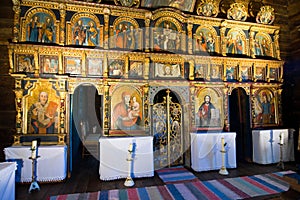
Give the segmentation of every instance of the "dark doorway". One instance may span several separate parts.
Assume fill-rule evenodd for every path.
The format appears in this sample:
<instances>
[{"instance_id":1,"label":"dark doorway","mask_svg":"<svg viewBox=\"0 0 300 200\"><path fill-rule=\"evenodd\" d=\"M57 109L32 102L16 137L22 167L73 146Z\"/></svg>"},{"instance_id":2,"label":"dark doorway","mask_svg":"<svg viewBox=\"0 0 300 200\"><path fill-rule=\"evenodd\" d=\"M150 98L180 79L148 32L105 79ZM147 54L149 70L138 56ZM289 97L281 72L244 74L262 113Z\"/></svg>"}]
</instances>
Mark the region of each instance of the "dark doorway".
<instances>
[{"instance_id":1,"label":"dark doorway","mask_svg":"<svg viewBox=\"0 0 300 200\"><path fill-rule=\"evenodd\" d=\"M72 170L72 166L76 166L76 164L82 156L83 152L83 142L84 138L88 137L89 134L98 134L99 138L102 133L102 102L103 100L102 95L98 95L97 89L93 85L88 84L82 85L76 88L73 95L71 95L71 99L72 105L71 103L70 138L70 159L71 157L70 167Z\"/></svg>"},{"instance_id":2,"label":"dark doorway","mask_svg":"<svg viewBox=\"0 0 300 200\"><path fill-rule=\"evenodd\" d=\"M230 122L230 131L232 132L236 132L236 152L237 160L240 161L246 161L250 162L252 159L252 139L250 123L250 108L249 95L246 94L245 90L241 88L236 88L238 89L234 89L229 97Z\"/></svg>"}]
</instances>

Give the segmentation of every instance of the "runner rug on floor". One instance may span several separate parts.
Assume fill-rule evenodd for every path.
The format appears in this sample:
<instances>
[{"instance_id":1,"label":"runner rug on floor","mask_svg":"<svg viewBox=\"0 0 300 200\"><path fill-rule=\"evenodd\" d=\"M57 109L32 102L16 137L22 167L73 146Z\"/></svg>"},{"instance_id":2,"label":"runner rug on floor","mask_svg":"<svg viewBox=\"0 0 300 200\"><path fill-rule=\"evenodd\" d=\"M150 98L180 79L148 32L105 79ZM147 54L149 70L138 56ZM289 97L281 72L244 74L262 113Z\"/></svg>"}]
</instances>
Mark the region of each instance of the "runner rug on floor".
<instances>
[{"instance_id":1,"label":"runner rug on floor","mask_svg":"<svg viewBox=\"0 0 300 200\"><path fill-rule=\"evenodd\" d=\"M282 176L286 174L296 173L292 171L285 171L283 172L279 172L267 174L240 177L206 181L195 181L182 183L170 184L159 186L154 186L142 188L134 188L109 190L87 193L68 194L56 196L51 196L48 200L69 200L73 199L102 200L111 199L118 200L116 199L129 200L133 199L138 200L157 200L164 199L168 200L175 199L180 199L195 200L199 199L216 200L228 200L243 199L247 198L280 193L289 190L289 184L282 180Z\"/></svg>"},{"instance_id":2,"label":"runner rug on floor","mask_svg":"<svg viewBox=\"0 0 300 200\"><path fill-rule=\"evenodd\" d=\"M161 180L166 184L170 184L187 182L194 181L198 181L198 178L191 172L182 166L175 166L177 167L165 168L157 170L156 171Z\"/></svg>"}]
</instances>

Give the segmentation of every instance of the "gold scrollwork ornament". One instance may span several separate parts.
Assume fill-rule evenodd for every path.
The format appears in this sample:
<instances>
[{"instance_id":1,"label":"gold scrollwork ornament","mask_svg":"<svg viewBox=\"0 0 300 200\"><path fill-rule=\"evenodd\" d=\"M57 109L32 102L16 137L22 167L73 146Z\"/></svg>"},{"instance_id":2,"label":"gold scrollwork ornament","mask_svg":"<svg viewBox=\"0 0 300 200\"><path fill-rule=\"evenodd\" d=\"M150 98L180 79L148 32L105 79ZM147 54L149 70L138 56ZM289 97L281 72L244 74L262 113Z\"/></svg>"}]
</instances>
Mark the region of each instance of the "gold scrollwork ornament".
<instances>
[{"instance_id":1,"label":"gold scrollwork ornament","mask_svg":"<svg viewBox=\"0 0 300 200\"><path fill-rule=\"evenodd\" d=\"M273 8L270 6L262 6L256 17L256 21L257 23L266 24L272 24L274 22L275 16L274 12L274 8Z\"/></svg>"},{"instance_id":2,"label":"gold scrollwork ornament","mask_svg":"<svg viewBox=\"0 0 300 200\"><path fill-rule=\"evenodd\" d=\"M127 7L139 7L140 1L141 0L114 0L115 4L117 5L121 5Z\"/></svg>"},{"instance_id":3,"label":"gold scrollwork ornament","mask_svg":"<svg viewBox=\"0 0 300 200\"><path fill-rule=\"evenodd\" d=\"M219 11L218 6L218 2L214 2L213 0L201 0L201 1L198 6L197 9L197 14L200 15L208 17L216 17L218 15Z\"/></svg>"},{"instance_id":4,"label":"gold scrollwork ornament","mask_svg":"<svg viewBox=\"0 0 300 200\"><path fill-rule=\"evenodd\" d=\"M247 10L244 4L240 3L234 3L230 5L230 7L227 12L227 18L230 19L241 21L245 21L246 20L248 15Z\"/></svg>"}]
</instances>

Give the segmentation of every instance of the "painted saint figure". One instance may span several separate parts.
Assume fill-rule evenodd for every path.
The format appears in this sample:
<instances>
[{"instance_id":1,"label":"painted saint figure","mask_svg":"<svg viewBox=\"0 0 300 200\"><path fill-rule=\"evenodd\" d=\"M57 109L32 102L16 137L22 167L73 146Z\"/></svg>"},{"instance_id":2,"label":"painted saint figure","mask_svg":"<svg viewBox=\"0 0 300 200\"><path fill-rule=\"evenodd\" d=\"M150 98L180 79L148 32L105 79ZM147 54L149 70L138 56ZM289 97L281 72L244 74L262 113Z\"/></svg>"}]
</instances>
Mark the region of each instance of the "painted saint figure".
<instances>
[{"instance_id":1,"label":"painted saint figure","mask_svg":"<svg viewBox=\"0 0 300 200\"><path fill-rule=\"evenodd\" d=\"M211 102L211 97L209 95L205 95L204 100L204 101L199 108L197 113L200 119L200 126L208 126L210 125L211 115L212 117L211 113L212 109L215 109L215 107Z\"/></svg>"},{"instance_id":2,"label":"painted saint figure","mask_svg":"<svg viewBox=\"0 0 300 200\"><path fill-rule=\"evenodd\" d=\"M75 27L74 26L73 35L73 40L75 45L83 45L86 39L86 29L83 25L83 24L82 20L78 20L78 21Z\"/></svg>"},{"instance_id":3,"label":"painted saint figure","mask_svg":"<svg viewBox=\"0 0 300 200\"><path fill-rule=\"evenodd\" d=\"M35 15L30 21L27 27L28 40L31 42L39 42L41 38L41 23L39 21L39 17Z\"/></svg>"},{"instance_id":4,"label":"painted saint figure","mask_svg":"<svg viewBox=\"0 0 300 200\"><path fill-rule=\"evenodd\" d=\"M265 93L267 92L262 92L261 97L261 99L259 95L257 97L256 111L257 113L257 122L264 124L269 124L273 122L274 122L274 106L271 102L271 101L270 97Z\"/></svg>"},{"instance_id":5,"label":"painted saint figure","mask_svg":"<svg viewBox=\"0 0 300 200\"><path fill-rule=\"evenodd\" d=\"M209 33L206 40L207 47L207 51L210 52L215 52L215 42L214 38L213 38L211 33Z\"/></svg>"},{"instance_id":6,"label":"painted saint figure","mask_svg":"<svg viewBox=\"0 0 300 200\"><path fill-rule=\"evenodd\" d=\"M32 132L36 134L40 134L55 133L57 132L58 120L58 116L57 112L58 104L52 101L48 102L48 93L46 92L40 92L38 102L32 104L28 112L28 123L30 123L30 127L29 130L30 134Z\"/></svg>"},{"instance_id":7,"label":"painted saint figure","mask_svg":"<svg viewBox=\"0 0 300 200\"><path fill-rule=\"evenodd\" d=\"M98 45L98 41L97 40L98 36L98 32L97 29L96 29L93 21L90 21L89 24L89 29L87 31L87 40L88 46L94 46Z\"/></svg>"},{"instance_id":8,"label":"painted saint figure","mask_svg":"<svg viewBox=\"0 0 300 200\"><path fill-rule=\"evenodd\" d=\"M46 22L43 24L42 29L42 42L47 43L52 43L53 41L54 32L54 28L52 23L51 18L46 18Z\"/></svg>"}]
</instances>

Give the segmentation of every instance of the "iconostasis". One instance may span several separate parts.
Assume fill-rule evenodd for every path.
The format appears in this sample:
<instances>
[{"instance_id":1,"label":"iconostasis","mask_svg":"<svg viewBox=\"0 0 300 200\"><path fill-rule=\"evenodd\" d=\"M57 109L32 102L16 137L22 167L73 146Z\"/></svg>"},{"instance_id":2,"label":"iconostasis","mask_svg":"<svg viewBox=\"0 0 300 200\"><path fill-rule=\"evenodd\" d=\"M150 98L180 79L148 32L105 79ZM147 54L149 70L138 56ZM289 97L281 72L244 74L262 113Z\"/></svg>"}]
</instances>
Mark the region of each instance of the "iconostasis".
<instances>
[{"instance_id":1,"label":"iconostasis","mask_svg":"<svg viewBox=\"0 0 300 200\"><path fill-rule=\"evenodd\" d=\"M70 2L50 1L13 1L15 14L12 41L8 46L10 66L10 73L15 79L16 108L17 112L16 119L17 132L15 138L15 144L24 143L36 134L40 135L45 143L65 143L65 137L70 131L70 117L72 113L72 96L77 87L83 84L88 84L96 88L98 95L102 96L101 106L101 134L106 136L147 135L154 135L159 128L155 117L160 105L165 101L156 95L165 90L166 97L173 96L167 103L178 103L182 108L173 107L165 112L172 112L173 120L178 122L183 132L218 130L229 129L229 113L228 98L234 88L242 88L250 96L251 112L251 128L275 126L281 126L281 90L284 63L281 59L278 40L280 27L272 25L274 18L274 10L268 6L262 6L255 18L255 22L247 22L247 2L229 4L226 13L227 19L217 17L219 13L219 4L209 0L187 3L176 1L167 5L155 4L151 1L115 1L116 5L110 5L99 2L90 2L74 1ZM263 110L270 107L268 114ZM176 114L180 109L181 117ZM175 131L177 126L172 122ZM127 109L123 110L125 104Z\"/></svg>"}]
</instances>

